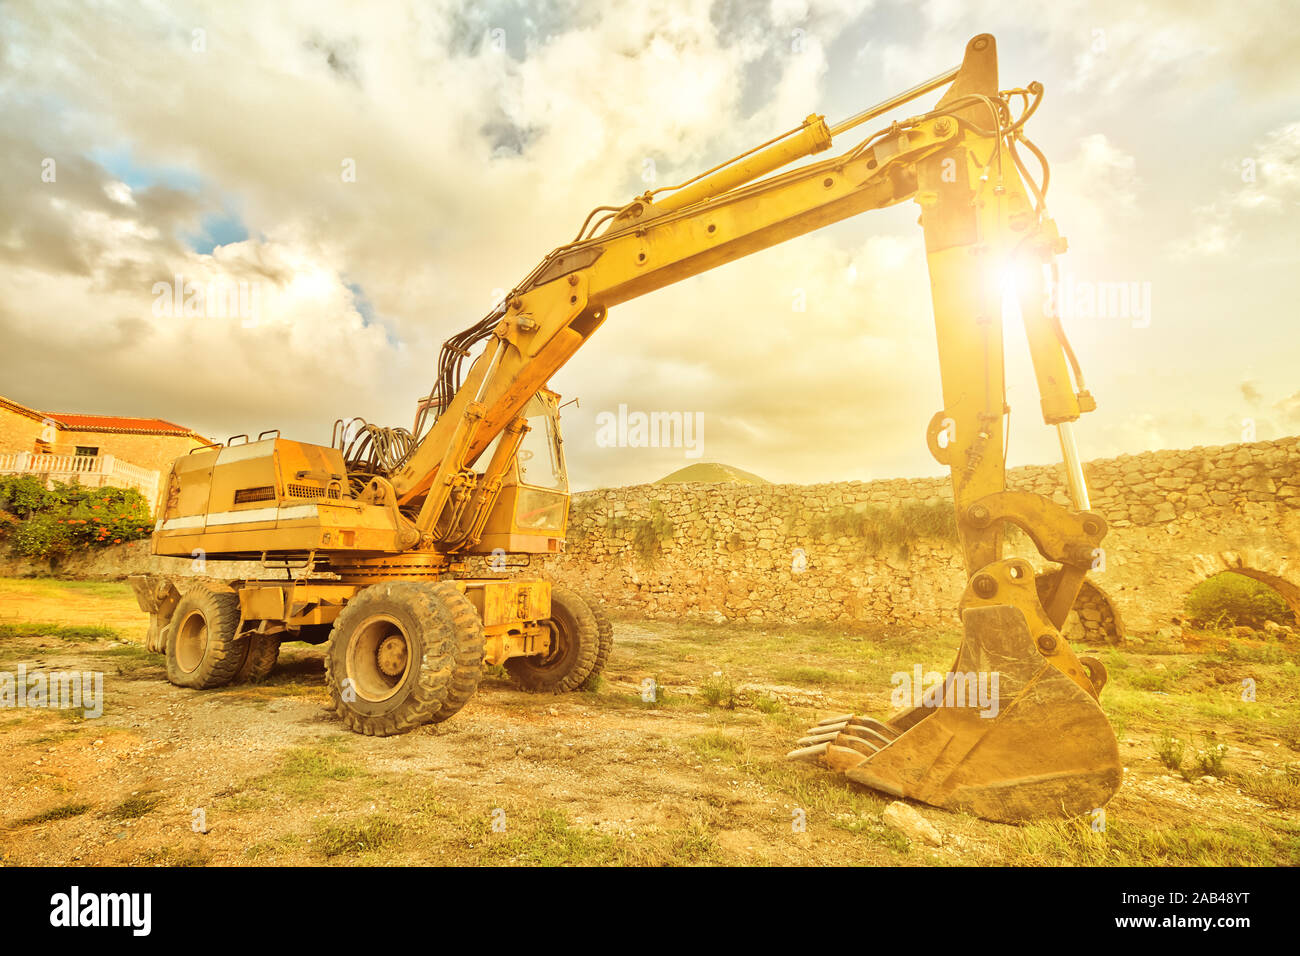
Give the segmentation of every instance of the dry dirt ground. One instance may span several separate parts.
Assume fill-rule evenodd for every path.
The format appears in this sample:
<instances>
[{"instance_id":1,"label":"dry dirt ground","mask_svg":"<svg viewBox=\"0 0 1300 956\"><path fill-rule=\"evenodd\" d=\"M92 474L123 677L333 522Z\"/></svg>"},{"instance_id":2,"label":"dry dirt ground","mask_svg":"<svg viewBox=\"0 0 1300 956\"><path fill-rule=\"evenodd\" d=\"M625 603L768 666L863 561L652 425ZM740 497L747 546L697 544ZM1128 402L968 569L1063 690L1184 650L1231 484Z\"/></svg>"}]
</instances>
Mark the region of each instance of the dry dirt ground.
<instances>
[{"instance_id":1,"label":"dry dirt ground","mask_svg":"<svg viewBox=\"0 0 1300 956\"><path fill-rule=\"evenodd\" d=\"M851 711L886 716L891 673L950 661L959 633L888 630L858 633L803 627L769 628L623 620L616 622L617 646L599 690L554 697L520 693L498 672L487 675L477 697L449 723L401 737L372 740L347 733L327 709L320 648L287 644L275 673L262 684L195 692L167 684L161 658L143 651L144 618L122 584L0 579L0 670L98 670L104 673L104 715L88 720L75 710L0 708L0 861L7 865L546 864L943 864L1279 865L1300 863L1300 686L1296 644L1199 635L1099 651L1112 676L1102 700L1116 727L1126 768L1125 785L1108 808L1103 832L1082 821L1011 827L917 806L943 837L939 846L913 842L881 821L888 800L818 768L782 759L800 730L823 716ZM666 691L654 703L641 700L648 679ZM1255 701L1242 701L1242 680L1254 680Z\"/></svg>"}]
</instances>

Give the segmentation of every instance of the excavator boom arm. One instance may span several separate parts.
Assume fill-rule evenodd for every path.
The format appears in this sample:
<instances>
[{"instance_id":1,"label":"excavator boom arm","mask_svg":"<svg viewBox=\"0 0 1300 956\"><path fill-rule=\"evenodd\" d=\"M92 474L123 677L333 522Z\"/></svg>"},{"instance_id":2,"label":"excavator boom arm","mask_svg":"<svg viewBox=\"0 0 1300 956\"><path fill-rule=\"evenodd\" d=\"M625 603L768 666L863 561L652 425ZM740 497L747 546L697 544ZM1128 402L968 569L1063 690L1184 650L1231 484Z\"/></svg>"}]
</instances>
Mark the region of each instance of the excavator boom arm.
<instances>
[{"instance_id":1,"label":"excavator boom arm","mask_svg":"<svg viewBox=\"0 0 1300 956\"><path fill-rule=\"evenodd\" d=\"M786 138L656 200L646 195L620 210L608 232L554 250L508 299L490 338L447 408L391 478L402 505L425 497L421 525L437 520L437 478L472 463L536 392L591 336L613 306L860 213L914 199L921 203L936 299L945 390L962 391L973 335L980 350L997 351L983 385L1001 393L1000 290L988 280L991 262L1011 258L1006 235L1016 238L1018 253L1037 252L1055 237L1050 224L1037 223L1018 172L1002 155L1000 119L971 98L997 99L996 56L991 36L974 39L961 68L940 77L954 77L950 91L934 112L895 126L844 153L752 183L753 177L830 146L830 133L821 117L813 117ZM1072 421L1080 413L1055 330L1038 317L1027 323L1048 421ZM987 157L996 157L998 182L978 204L972 182L987 170ZM935 252L960 246L978 257L959 269L936 260ZM965 321L973 297L980 301L981 320L999 326L987 333ZM945 397L945 404L975 425L972 405ZM985 109L984 123L994 129L974 131L964 115ZM875 112L869 111L835 128L843 132ZM948 321L947 299L959 304L957 321ZM1023 299L1042 313L1029 286ZM895 97L876 109L904 102ZM932 89L932 81L908 93Z\"/></svg>"}]
</instances>

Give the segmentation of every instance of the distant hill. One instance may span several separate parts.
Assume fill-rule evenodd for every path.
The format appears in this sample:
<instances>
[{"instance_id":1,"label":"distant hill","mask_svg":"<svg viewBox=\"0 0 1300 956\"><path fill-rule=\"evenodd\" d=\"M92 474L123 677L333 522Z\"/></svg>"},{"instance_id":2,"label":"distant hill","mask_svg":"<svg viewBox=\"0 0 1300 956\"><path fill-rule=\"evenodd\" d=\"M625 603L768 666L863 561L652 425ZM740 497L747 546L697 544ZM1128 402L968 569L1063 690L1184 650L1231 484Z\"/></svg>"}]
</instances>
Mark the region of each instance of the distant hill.
<instances>
[{"instance_id":1,"label":"distant hill","mask_svg":"<svg viewBox=\"0 0 1300 956\"><path fill-rule=\"evenodd\" d=\"M720 463L696 463L678 470L658 480L654 484L697 482L722 482L742 484L769 484L767 480L746 471Z\"/></svg>"}]
</instances>

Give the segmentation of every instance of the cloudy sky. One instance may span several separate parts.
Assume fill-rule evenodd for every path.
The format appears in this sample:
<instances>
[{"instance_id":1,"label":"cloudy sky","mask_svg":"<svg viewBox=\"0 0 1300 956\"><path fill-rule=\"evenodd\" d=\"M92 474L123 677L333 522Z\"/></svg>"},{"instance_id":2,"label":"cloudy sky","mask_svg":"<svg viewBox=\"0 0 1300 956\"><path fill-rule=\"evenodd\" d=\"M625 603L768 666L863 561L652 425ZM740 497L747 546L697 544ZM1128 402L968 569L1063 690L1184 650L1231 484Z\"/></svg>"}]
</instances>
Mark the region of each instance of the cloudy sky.
<instances>
[{"instance_id":1,"label":"cloudy sky","mask_svg":"<svg viewBox=\"0 0 1300 956\"><path fill-rule=\"evenodd\" d=\"M998 0L771 0L573 0L553 3L289 2L60 3L55 0L0 0L0 394L43 410L166 417L218 438L279 426L288 437L324 442L341 415L409 426L415 399L429 389L440 341L475 321L552 247L570 239L590 208L678 181L822 112L833 122L959 62L967 39L983 31L998 36L1003 87L1043 81L1048 95L1028 130L1054 164L1049 204L1071 246L1062 268L1076 283L1125 282L1149 294L1150 316L1066 316L1099 408L1076 429L1085 457L1240 440L1249 427L1262 439L1300 433L1296 302L1300 300L1300 13L1286 0L1187 5L1179 0ZM683 449L600 448L596 416L617 409L701 413L704 457L793 482L939 473L922 434L940 399L928 282L914 204L865 215L621 306L551 385L563 394L570 470L576 488L650 480L690 462ZM1012 464L1056 460L1055 435L1041 424L1022 334L1008 327ZM177 278L246 293L197 316L170 308Z\"/></svg>"}]
</instances>

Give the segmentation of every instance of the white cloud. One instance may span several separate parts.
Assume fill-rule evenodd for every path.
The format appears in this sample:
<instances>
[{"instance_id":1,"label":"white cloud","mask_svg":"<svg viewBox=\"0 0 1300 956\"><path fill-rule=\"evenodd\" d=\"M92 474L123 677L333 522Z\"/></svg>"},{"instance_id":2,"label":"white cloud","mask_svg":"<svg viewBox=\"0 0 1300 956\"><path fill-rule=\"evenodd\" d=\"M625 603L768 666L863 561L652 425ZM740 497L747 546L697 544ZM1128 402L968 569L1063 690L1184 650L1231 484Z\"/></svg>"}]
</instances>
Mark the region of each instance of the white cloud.
<instances>
[{"instance_id":1,"label":"white cloud","mask_svg":"<svg viewBox=\"0 0 1300 956\"><path fill-rule=\"evenodd\" d=\"M1135 85L1166 99L1200 71L1236 69L1243 84L1267 64L1285 78L1291 61L1270 54L1294 29L1285 21L1263 40L1212 12L1194 16L1165 1L1133 10L1119 0L1046 6L1031 20L990 3L931 2L919 8L854 2L681 0L532 6L393 3L366 17L344 2L192 2L156 7L27 5L7 8L0 34L0 81L10 116L0 147L0 202L12 217L0 230L2 392L39 407L167 416L221 436L277 425L308 440L324 440L335 416L356 413L389 424L409 424L414 400L427 390L441 340L476 320L551 247L571 238L589 208L641 192L646 159L654 161L658 186L678 181L801 122L870 59L883 73L881 96L956 63L969 36L993 24L1007 64L1038 52L1084 86L1111 118L1150 108ZM584 404L570 415L575 479L585 484L641 480L682 464L596 449L589 415L619 405L706 413L706 456L785 480L933 472L921 431L940 401L925 256L910 204L798 240L621 307L554 384ZM1094 117L1071 124L1047 105L1035 120L1067 147L1048 200L1076 249L1099 260L1126 239L1159 246L1166 236L1149 204L1170 192L1163 180L1205 144L1205 116L1156 154ZM1259 143L1256 189L1224 191L1198 240L1202 251L1224 250L1257 227L1240 216L1277 216L1295 197L1295 131L1286 125ZM152 286L179 274L196 282L259 282L260 321L154 316ZM201 256L182 242L233 200L250 236ZM125 151L140 170L181 170L202 182L196 190L148 186L85 158ZM1175 406L1179 394L1105 376L1092 382L1109 407ZM1082 333L1083 349L1104 358L1133 354L1134 340L1104 327ZM836 41L865 14L876 17L859 60ZM1115 440L1142 443L1184 433L1137 422ZM1075 64L1097 27L1106 30L1105 57ZM59 159L58 183L39 183L39 159ZM206 51L194 52L190 32L206 29ZM342 161L355 161L356 183L340 178ZM802 290L806 311L793 311L794 290ZM1010 83L1034 78L1006 68Z\"/></svg>"},{"instance_id":2,"label":"white cloud","mask_svg":"<svg viewBox=\"0 0 1300 956\"><path fill-rule=\"evenodd\" d=\"M1232 183L1211 202L1196 208L1192 233L1171 242L1171 253L1180 258L1221 257L1236 250L1247 240L1261 246L1280 240L1294 246L1294 226L1291 218L1300 202L1300 122L1291 122L1269 131L1252 148L1250 154L1228 168Z\"/></svg>"}]
</instances>

